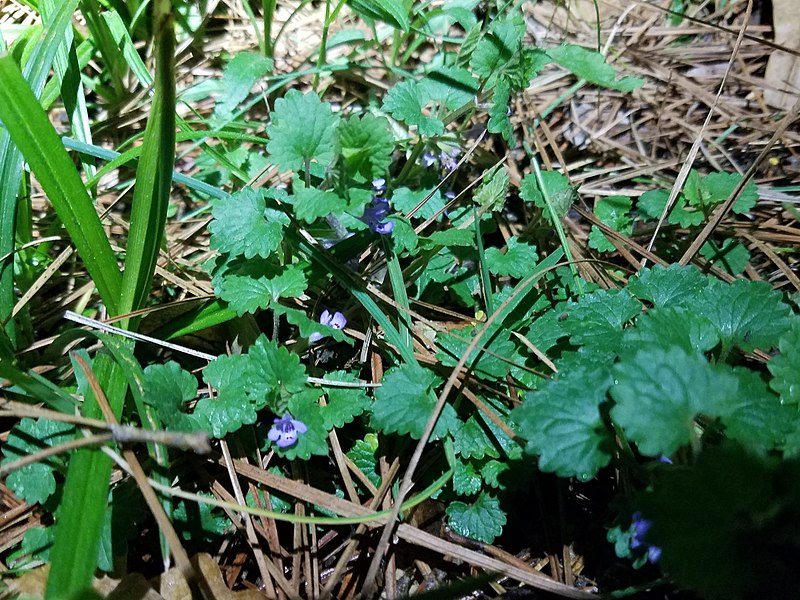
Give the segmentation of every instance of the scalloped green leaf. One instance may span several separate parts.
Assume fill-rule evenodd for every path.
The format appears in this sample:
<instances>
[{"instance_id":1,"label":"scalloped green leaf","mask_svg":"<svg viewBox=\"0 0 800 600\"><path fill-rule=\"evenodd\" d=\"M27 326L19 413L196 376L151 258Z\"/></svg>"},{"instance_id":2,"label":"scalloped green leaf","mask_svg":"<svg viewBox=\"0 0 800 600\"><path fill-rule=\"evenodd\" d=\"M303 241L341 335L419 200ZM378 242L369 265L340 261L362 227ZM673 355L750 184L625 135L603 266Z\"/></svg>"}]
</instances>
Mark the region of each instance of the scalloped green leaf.
<instances>
[{"instance_id":1,"label":"scalloped green leaf","mask_svg":"<svg viewBox=\"0 0 800 600\"><path fill-rule=\"evenodd\" d=\"M454 431L454 449L456 454L467 458L483 459L486 455L495 458L499 458L500 454L498 450L483 427L473 415L468 418L466 422Z\"/></svg>"},{"instance_id":2,"label":"scalloped green leaf","mask_svg":"<svg viewBox=\"0 0 800 600\"><path fill-rule=\"evenodd\" d=\"M323 103L315 92L302 93L293 89L288 91L284 97L276 100L271 115L272 119L267 129L269 160L283 171L299 171L305 168L305 164L314 162L326 167L333 161L336 153L334 134L338 116L332 112L330 103Z\"/></svg>"},{"instance_id":3,"label":"scalloped green leaf","mask_svg":"<svg viewBox=\"0 0 800 600\"><path fill-rule=\"evenodd\" d=\"M496 248L488 248L485 252L485 259L488 270L494 275L503 276L508 276L521 279L531 274L530 268L539 261L536 247L520 239L516 236L512 236L507 242L505 254Z\"/></svg>"},{"instance_id":4,"label":"scalloped green leaf","mask_svg":"<svg viewBox=\"0 0 800 600\"><path fill-rule=\"evenodd\" d=\"M653 347L636 352L633 356L624 358L612 367L616 383L609 390L616 403L611 410L611 418L623 428L628 438L636 443L641 453L647 456L671 455L679 448L695 439L695 420L698 415L718 417L729 413L737 394L738 381L731 373L710 365L701 353L689 353L681 347Z\"/></svg>"},{"instance_id":5,"label":"scalloped green leaf","mask_svg":"<svg viewBox=\"0 0 800 600\"><path fill-rule=\"evenodd\" d=\"M691 308L699 299L701 290L708 285L710 279L693 266L681 266L677 264L673 264L666 267L658 265L651 268L641 270L629 280L627 287L628 291L641 300L645 300L657 307L664 307L678 304Z\"/></svg>"},{"instance_id":6,"label":"scalloped green leaf","mask_svg":"<svg viewBox=\"0 0 800 600\"><path fill-rule=\"evenodd\" d=\"M460 535L487 543L492 543L496 537L500 535L507 521L505 512L501 508L499 500L490 494L482 492L474 503L468 504L458 501L450 503L446 510L449 526Z\"/></svg>"},{"instance_id":7,"label":"scalloped green leaf","mask_svg":"<svg viewBox=\"0 0 800 600\"><path fill-rule=\"evenodd\" d=\"M366 114L361 117L354 115L341 123L338 130L341 155L348 172L352 175L358 174L368 181L386 174L390 165L395 145L395 141L386 117Z\"/></svg>"},{"instance_id":8,"label":"scalloped green leaf","mask_svg":"<svg viewBox=\"0 0 800 600\"><path fill-rule=\"evenodd\" d=\"M606 391L613 381L607 369L589 369L566 370L563 378L553 379L545 383L540 390L527 393L524 403L511 413L512 419L518 424L520 435L527 440L526 452L539 455L539 468L546 472L553 472L562 477L577 477L584 481L591 480L602 467L609 463L614 441L605 427L599 407L606 400Z\"/></svg>"},{"instance_id":9,"label":"scalloped green leaf","mask_svg":"<svg viewBox=\"0 0 800 600\"><path fill-rule=\"evenodd\" d=\"M437 384L439 378L430 371L417 365L406 364L400 367L395 367L387 371L381 385L375 392L375 400L372 407L372 425L386 433L408 434L415 439L420 438L436 404L436 399L432 391L433 386ZM455 411L450 404L446 403L433 432L434 439L438 439L457 429L458 421Z\"/></svg>"},{"instance_id":10,"label":"scalloped green leaf","mask_svg":"<svg viewBox=\"0 0 800 600\"><path fill-rule=\"evenodd\" d=\"M584 345L613 350L618 348L623 336L623 326L642 311L642 304L625 290L600 290L583 296L577 301L568 302L565 312L567 316L560 323L561 327L570 337L570 342L575 345Z\"/></svg>"},{"instance_id":11,"label":"scalloped green leaf","mask_svg":"<svg viewBox=\"0 0 800 600\"><path fill-rule=\"evenodd\" d=\"M350 388L335 386L322 386L328 396L327 405L320 408L326 430L341 427L369 409L371 401L363 388ZM354 375L345 371L334 371L325 375L324 379L339 382L356 382L359 380Z\"/></svg>"},{"instance_id":12,"label":"scalloped green leaf","mask_svg":"<svg viewBox=\"0 0 800 600\"><path fill-rule=\"evenodd\" d=\"M420 136L432 136L441 135L444 131L444 124L440 119L427 115L423 110L430 100L424 93L417 82L412 80L406 80L395 84L384 98L383 110L391 114L394 118L407 124L416 126Z\"/></svg>"},{"instance_id":13,"label":"scalloped green leaf","mask_svg":"<svg viewBox=\"0 0 800 600\"><path fill-rule=\"evenodd\" d=\"M781 337L778 343L780 353L772 358L767 365L773 377L769 386L778 393L784 403L800 409L800 318L794 317L792 321L792 326Z\"/></svg>"},{"instance_id":14,"label":"scalloped green leaf","mask_svg":"<svg viewBox=\"0 0 800 600\"><path fill-rule=\"evenodd\" d=\"M782 335L792 326L793 320L791 308L782 302L782 294L765 282L757 281L737 280L730 284L718 280L712 279L699 295L699 301L692 308L713 323L719 331L722 342L725 347L737 346L745 351L751 351L757 348L769 349L777 345Z\"/></svg>"},{"instance_id":15,"label":"scalloped green leaf","mask_svg":"<svg viewBox=\"0 0 800 600\"><path fill-rule=\"evenodd\" d=\"M75 435L75 428L71 424L41 419L22 418L11 430L2 447L4 458L1 464L5 465L29 455L72 440ZM64 466L66 462L66 455L56 455L41 461L29 464L7 475L5 483L14 493L19 498L30 504L43 503L56 491L56 480L53 473L56 469Z\"/></svg>"},{"instance_id":16,"label":"scalloped green leaf","mask_svg":"<svg viewBox=\"0 0 800 600\"><path fill-rule=\"evenodd\" d=\"M280 192L274 192L246 188L223 199L214 199L212 205L212 215L213 219L209 225L211 236L210 244L212 248L233 255L243 255L248 259L258 256L266 258L276 250L283 238L283 229L290 221L288 216L278 210L266 207L266 198L280 196Z\"/></svg>"}]
</instances>

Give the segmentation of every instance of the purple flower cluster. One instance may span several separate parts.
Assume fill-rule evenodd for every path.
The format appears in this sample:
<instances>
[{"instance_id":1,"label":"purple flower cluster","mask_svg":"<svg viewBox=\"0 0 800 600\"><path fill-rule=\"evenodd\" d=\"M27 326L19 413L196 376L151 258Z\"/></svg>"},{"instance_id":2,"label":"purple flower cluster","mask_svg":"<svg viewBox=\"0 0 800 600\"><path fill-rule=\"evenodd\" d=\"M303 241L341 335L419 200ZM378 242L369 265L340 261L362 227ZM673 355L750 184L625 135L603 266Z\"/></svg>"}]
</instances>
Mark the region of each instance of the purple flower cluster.
<instances>
[{"instance_id":1,"label":"purple flower cluster","mask_svg":"<svg viewBox=\"0 0 800 600\"><path fill-rule=\"evenodd\" d=\"M637 512L633 514L633 533L630 544L631 549L646 551L648 559L651 563L657 562L661 555L662 551L659 547L649 544L645 539L647 533L652 526L652 521L642 517L641 513Z\"/></svg>"},{"instance_id":2,"label":"purple flower cluster","mask_svg":"<svg viewBox=\"0 0 800 600\"><path fill-rule=\"evenodd\" d=\"M287 413L281 418L274 419L274 423L268 434L268 439L275 443L280 448L286 448L297 442L299 434L307 432L307 426L299 420L293 419L291 415Z\"/></svg>"},{"instance_id":3,"label":"purple flower cluster","mask_svg":"<svg viewBox=\"0 0 800 600\"><path fill-rule=\"evenodd\" d=\"M338 330L342 330L346 326L347 320L343 314L337 311L333 313L326 309L325 309L320 316L320 323L325 326L328 326ZM315 332L309 336L309 342L315 343L322 339L325 335L321 333Z\"/></svg>"},{"instance_id":4,"label":"purple flower cluster","mask_svg":"<svg viewBox=\"0 0 800 600\"><path fill-rule=\"evenodd\" d=\"M372 181L373 190L375 192L370 203L365 209L361 220L368 225L372 231L381 235L390 234L394 227L394 222L386 219L391 209L389 202L383 195L386 190L386 179L380 178Z\"/></svg>"},{"instance_id":5,"label":"purple flower cluster","mask_svg":"<svg viewBox=\"0 0 800 600\"><path fill-rule=\"evenodd\" d=\"M426 149L421 158L422 165L427 168L431 167L438 162L446 172L454 171L458 165L458 158L461 154L460 149L456 147L442 150L439 154Z\"/></svg>"}]
</instances>

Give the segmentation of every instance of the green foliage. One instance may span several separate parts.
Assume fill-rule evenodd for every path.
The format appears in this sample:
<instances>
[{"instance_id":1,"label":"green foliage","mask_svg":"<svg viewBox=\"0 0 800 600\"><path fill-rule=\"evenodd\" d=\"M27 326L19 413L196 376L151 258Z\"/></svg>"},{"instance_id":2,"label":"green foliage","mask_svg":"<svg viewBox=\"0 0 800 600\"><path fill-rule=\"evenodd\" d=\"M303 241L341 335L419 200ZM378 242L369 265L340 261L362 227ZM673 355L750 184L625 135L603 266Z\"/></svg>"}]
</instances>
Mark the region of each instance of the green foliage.
<instances>
[{"instance_id":1,"label":"green foliage","mask_svg":"<svg viewBox=\"0 0 800 600\"><path fill-rule=\"evenodd\" d=\"M523 178L520 188L520 196L527 202L532 202L543 211L547 211L548 207L545 196L552 204L558 218L562 218L566 215L574 199L574 191L569 184L569 180L563 175L556 171L545 171L540 174L544 188L544 194L540 188L536 177L532 174L527 175Z\"/></svg>"},{"instance_id":2,"label":"green foliage","mask_svg":"<svg viewBox=\"0 0 800 600\"><path fill-rule=\"evenodd\" d=\"M229 271L223 279L218 291L219 297L227 302L231 309L235 310L240 316L246 313L253 313L260 309L274 306L280 298L296 298L303 294L307 286L306 276L303 270L293 265L281 268L268 266L258 270L259 262L249 264L242 264L242 269ZM256 272L267 272L265 276L258 277Z\"/></svg>"},{"instance_id":3,"label":"green foliage","mask_svg":"<svg viewBox=\"0 0 800 600\"><path fill-rule=\"evenodd\" d=\"M769 389L769 384L780 395L797 379L793 365L797 318L768 284L739 280L729 284L703 275L691 266L646 269L630 279L628 290L598 291L558 306L534 320L527 337L541 349L552 348L565 335L579 351L563 352L556 362L560 376L527 395L524 404L512 413L530 452L539 455L539 467L565 476L594 475L615 454L608 424L615 426L646 456L671 456L684 446L700 452L706 434L724 435L741 443L752 452L765 453L782 447L792 454L797 442L798 404L788 404ZM783 375L769 382L751 370L724 365L734 346L746 351L782 344L786 351L771 362L774 373ZM641 315L642 306L628 291L655 307ZM706 353L719 351L721 364L710 363ZM607 373L611 362L614 384L597 374ZM610 423L604 419L606 404Z\"/></svg>"},{"instance_id":4,"label":"green foliage","mask_svg":"<svg viewBox=\"0 0 800 600\"><path fill-rule=\"evenodd\" d=\"M442 134L444 130L444 124L440 119L426 115L422 110L430 100L423 87L413 80L407 80L396 84L390 89L383 102L383 110L390 114L396 119L404 122L410 126L416 126L419 134L425 136L434 136Z\"/></svg>"},{"instance_id":5,"label":"green foliage","mask_svg":"<svg viewBox=\"0 0 800 600\"><path fill-rule=\"evenodd\" d=\"M770 385L772 389L779 393L783 403L800 411L800 319L795 317L792 322L792 326L782 335L778 343L780 354L772 358L768 364L769 370L773 376Z\"/></svg>"},{"instance_id":6,"label":"green foliage","mask_svg":"<svg viewBox=\"0 0 800 600\"><path fill-rule=\"evenodd\" d=\"M393 368L386 372L381 387L376 390L374 403L372 409L372 424L386 433L408 434L415 439L419 439L432 412L436 401L431 389L436 385L438 378L431 372L415 365L405 365ZM453 406L446 404L436 424L433 434L434 439L441 438L457 427L458 421Z\"/></svg>"},{"instance_id":7,"label":"green foliage","mask_svg":"<svg viewBox=\"0 0 800 600\"><path fill-rule=\"evenodd\" d=\"M797 548L800 543L800 511L800 464L795 460L781 463L773 459L756 459L739 446L727 445L720 448L709 448L702 453L693 468L685 467L665 469L657 474L653 487L640 498L642 512L652 523L646 539L662 549L660 564L679 584L696 590L704 598L742 599L758 597L771 598L789 598L795 593L787 587L794 578L794 562L786 553L787 548ZM708 556L715 556L716 560L708 561Z\"/></svg>"},{"instance_id":8,"label":"green foliage","mask_svg":"<svg viewBox=\"0 0 800 600\"><path fill-rule=\"evenodd\" d=\"M430 98L435 99L441 105L450 110L455 110L473 101L480 86L468 69L456 67L440 67L428 73L424 79L420 81L419 86L420 92Z\"/></svg>"},{"instance_id":9,"label":"green foliage","mask_svg":"<svg viewBox=\"0 0 800 600\"><path fill-rule=\"evenodd\" d=\"M450 527L457 533L463 536L488 543L492 543L501 532L506 522L506 516L500 505L499 499L483 491L474 502L469 504L458 501L450 503L446 510Z\"/></svg>"},{"instance_id":10,"label":"green foliage","mask_svg":"<svg viewBox=\"0 0 800 600\"><path fill-rule=\"evenodd\" d=\"M509 17L495 21L485 36L478 42L470 60L470 66L477 75L487 80L494 77L508 67L512 59L519 49L521 41L525 31L525 26L521 15L515 12Z\"/></svg>"},{"instance_id":11,"label":"green foliage","mask_svg":"<svg viewBox=\"0 0 800 600\"><path fill-rule=\"evenodd\" d=\"M758 348L768 349L778 344L780 337L792 324L797 318L792 316L790 307L782 302L780 293L774 290L768 283L737 280L729 285L713 278L700 293L694 308L700 315L704 316L717 327L724 347L728 348L736 346L748 352Z\"/></svg>"},{"instance_id":12,"label":"green foliage","mask_svg":"<svg viewBox=\"0 0 800 600\"><path fill-rule=\"evenodd\" d=\"M612 66L606 63L604 57L598 52L589 50L577 45L568 44L547 50L548 56L560 65L585 80L599 86L624 92L630 92L640 87L644 84L643 80L635 77L627 76L617 79L617 73Z\"/></svg>"},{"instance_id":13,"label":"green foliage","mask_svg":"<svg viewBox=\"0 0 800 600\"><path fill-rule=\"evenodd\" d=\"M495 248L486 249L485 258L488 270L494 275L503 276L509 276L521 279L531 274L530 267L538 262L538 255L535 246L520 240L513 235L507 242L507 248L505 254Z\"/></svg>"},{"instance_id":14,"label":"green foliage","mask_svg":"<svg viewBox=\"0 0 800 600\"><path fill-rule=\"evenodd\" d=\"M721 247L713 242L707 242L700 248L700 254L709 261L719 266L731 275L739 275L745 270L749 263L750 258L750 254L745 246L731 238L727 238L723 243Z\"/></svg>"},{"instance_id":15,"label":"green foliage","mask_svg":"<svg viewBox=\"0 0 800 600\"><path fill-rule=\"evenodd\" d=\"M501 81L496 84L492 98L492 106L488 109L489 119L487 126L488 131L492 133L500 133L509 144L513 144L513 127L508 113L509 109L510 93L510 84L506 81Z\"/></svg>"},{"instance_id":16,"label":"green foliage","mask_svg":"<svg viewBox=\"0 0 800 600\"><path fill-rule=\"evenodd\" d=\"M155 408L158 418L167 429L179 431L195 431L203 428L204 423L198 421L195 415L187 414L185 404L197 397L198 386L196 378L173 361L162 364L156 364L146 367L144 371L143 396L145 403Z\"/></svg>"},{"instance_id":17,"label":"green foliage","mask_svg":"<svg viewBox=\"0 0 800 600\"><path fill-rule=\"evenodd\" d=\"M200 543L207 543L223 533L229 525L229 521L220 510L204 503L199 503L182 500L178 500L172 513L173 523L177 532L185 540ZM200 493L201 496L213 497L209 494Z\"/></svg>"},{"instance_id":18,"label":"green foliage","mask_svg":"<svg viewBox=\"0 0 800 600\"><path fill-rule=\"evenodd\" d=\"M327 405L320 409L326 431L342 427L347 423L352 422L354 418L360 415L369 409L371 402L363 388L349 388L333 386L324 388L328 396ZM326 375L325 379L340 382L357 382L356 377L344 371L335 371Z\"/></svg>"},{"instance_id":19,"label":"green foliage","mask_svg":"<svg viewBox=\"0 0 800 600\"><path fill-rule=\"evenodd\" d=\"M495 329L483 335L476 348L470 352L466 367L473 368L476 376L485 379L503 378L509 373L517 354L516 346L511 340L509 332L504 330ZM477 327L470 326L460 329L454 330L449 334L441 334L437 339L440 350L436 355L443 365L450 367L455 366L465 353L472 339L477 331Z\"/></svg>"},{"instance_id":20,"label":"green foliage","mask_svg":"<svg viewBox=\"0 0 800 600\"><path fill-rule=\"evenodd\" d=\"M622 426L627 436L636 443L640 451L647 456L672 455L679 447L691 443L698 435L694 419L701 414L714 418L727 414L737 393L737 380L732 374L714 367L701 355L676 347L666 349L658 348L639 350L632 358L616 363L613 372L617 383L609 390L616 404L610 411L615 422ZM657 422L660 426L652 427Z\"/></svg>"},{"instance_id":21,"label":"green foliage","mask_svg":"<svg viewBox=\"0 0 800 600\"><path fill-rule=\"evenodd\" d=\"M247 96L252 88L258 81L272 70L274 61L255 52L238 52L230 61L224 69L221 86L224 92L214 109L214 122L221 123L232 117L232 113Z\"/></svg>"},{"instance_id":22,"label":"green foliage","mask_svg":"<svg viewBox=\"0 0 800 600\"><path fill-rule=\"evenodd\" d=\"M741 180L741 175L734 173L715 172L704 176L695 170L691 170L683 188L667 218L668 223L686 228L698 226L703 223L715 206L724 202ZM663 189L655 189L644 193L637 202L637 209L643 220L657 220L661 218L670 193ZM758 192L754 183L750 181L744 188L741 194L732 207L734 212L742 214L752 209L758 198Z\"/></svg>"},{"instance_id":23,"label":"green foliage","mask_svg":"<svg viewBox=\"0 0 800 600\"><path fill-rule=\"evenodd\" d=\"M645 300L657 307L664 307L682 305L690 309L694 308L692 301L697 299L701 290L708 285L709 279L692 266L684 267L674 264L667 267L656 266L651 269L642 270L630 279L627 289L635 296L640 299Z\"/></svg>"},{"instance_id":24,"label":"green foliage","mask_svg":"<svg viewBox=\"0 0 800 600\"><path fill-rule=\"evenodd\" d=\"M386 23L406 31L410 27L409 16L412 4L412 0L349 0L348 4L360 15L368 19L380 20Z\"/></svg>"},{"instance_id":25,"label":"green foliage","mask_svg":"<svg viewBox=\"0 0 800 600\"><path fill-rule=\"evenodd\" d=\"M318 390L307 389L299 393L292 394L288 400L288 412L298 418L307 426L308 430L298 437L297 443L286 448L273 447L276 452L288 460L300 459L307 460L313 455L324 456L328 454L327 430L321 407L318 402L319 394ZM337 418L335 412L329 415L329 419Z\"/></svg>"},{"instance_id":26,"label":"green foliage","mask_svg":"<svg viewBox=\"0 0 800 600\"><path fill-rule=\"evenodd\" d=\"M6 441L3 445L4 465L28 455L70 441L74 436L74 426L66 423L41 419L23 418L11 431ZM66 457L62 455L48 457L45 461L32 463L14 471L6 479L6 483L17 497L31 504L37 503L44 504L56 490L56 482L54 471L64 466Z\"/></svg>"},{"instance_id":27,"label":"green foliage","mask_svg":"<svg viewBox=\"0 0 800 600\"><path fill-rule=\"evenodd\" d=\"M220 438L239 429L245 424L254 424L257 419L257 412L268 407L279 417L285 412L293 395L305 389L306 381L305 368L300 364L298 356L268 340L262 334L248 350L247 354L221 356L209 364L203 372L204 381L217 390L217 397L203 398L197 402L193 415L202 422L213 437Z\"/></svg>"},{"instance_id":28,"label":"green foliage","mask_svg":"<svg viewBox=\"0 0 800 600\"><path fill-rule=\"evenodd\" d=\"M628 215L632 206L631 198L624 196L608 196L595 203L594 213L603 223L616 231L629 236L633 230L633 219ZM617 249L600 230L594 224L591 229L588 242L590 247L603 252L612 252Z\"/></svg>"},{"instance_id":29,"label":"green foliage","mask_svg":"<svg viewBox=\"0 0 800 600\"><path fill-rule=\"evenodd\" d=\"M456 454L461 456L466 459L473 458L478 459L482 459L487 456L495 458L499 458L500 454L484 428L484 427L475 416L471 416L468 420L457 428L454 433L454 449Z\"/></svg>"},{"instance_id":30,"label":"green foliage","mask_svg":"<svg viewBox=\"0 0 800 600\"><path fill-rule=\"evenodd\" d=\"M433 191L433 189L422 189L414 191L406 187L400 187L394 191L391 200L392 204L396 210L407 216L418 204L432 193L431 197L427 200L423 206L414 214L413 218L424 220L432 217L444 208L444 202L441 194L439 190ZM445 230L440 233L450 232L454 230Z\"/></svg>"},{"instance_id":31,"label":"green foliage","mask_svg":"<svg viewBox=\"0 0 800 600\"><path fill-rule=\"evenodd\" d=\"M581 297L577 302L571 300L566 306L567 317L560 324L564 332L570 335L570 342L575 345L586 345L616 350L621 342L623 334L623 325L639 314L642 309L642 305L624 290L600 290Z\"/></svg>"},{"instance_id":32,"label":"green foliage","mask_svg":"<svg viewBox=\"0 0 800 600\"><path fill-rule=\"evenodd\" d=\"M346 169L352 175L357 174L367 180L379 177L386 173L391 163L391 155L394 149L395 143L386 118L368 114L359 117L354 115L342 122L338 130L341 155Z\"/></svg>"},{"instance_id":33,"label":"green foliage","mask_svg":"<svg viewBox=\"0 0 800 600\"><path fill-rule=\"evenodd\" d=\"M315 92L310 92L303 94L296 90L289 90L285 96L276 100L272 114L272 119L267 128L268 143L267 148L271 162L283 170L298 171L305 168L306 163L316 162L326 168L333 160L336 152L335 141L335 128L338 118L332 111L329 103L323 103Z\"/></svg>"},{"instance_id":34,"label":"green foliage","mask_svg":"<svg viewBox=\"0 0 800 600\"><path fill-rule=\"evenodd\" d=\"M252 188L245 188L238 192L221 200L215 200L212 205L213 220L209 226L211 233L211 247L222 252L245 256L249 259L258 256L266 258L276 250L282 239L282 230L289 222L289 217L274 208L267 208L266 198L274 198L275 195L264 190L256 190Z\"/></svg>"},{"instance_id":35,"label":"green foliage","mask_svg":"<svg viewBox=\"0 0 800 600\"><path fill-rule=\"evenodd\" d=\"M378 435L371 433L366 435L363 440L356 440L352 449L346 454L353 462L367 477L374 486L378 487L381 481L378 466L378 461L375 454L378 450Z\"/></svg>"},{"instance_id":36,"label":"green foliage","mask_svg":"<svg viewBox=\"0 0 800 600\"><path fill-rule=\"evenodd\" d=\"M500 167L484 178L482 182L473 195L473 200L481 207L492 212L498 211L502 209L505 203L509 185L509 177L506 168Z\"/></svg>"},{"instance_id":37,"label":"green foliage","mask_svg":"<svg viewBox=\"0 0 800 600\"><path fill-rule=\"evenodd\" d=\"M347 201L334 192L321 190L314 188L303 188L298 190L292 200L295 214L298 218L310 223L331 213L337 213L343 211L347 206Z\"/></svg>"},{"instance_id":38,"label":"green foliage","mask_svg":"<svg viewBox=\"0 0 800 600\"><path fill-rule=\"evenodd\" d=\"M612 383L609 369L587 369L576 372L569 372L565 377L550 380L539 390L527 394L525 403L511 414L527 441L526 451L539 456L538 466L542 471L553 472L564 477L576 476L582 480L587 481L596 475L597 471L610 461L611 438L603 423L599 405L605 401L606 391Z\"/></svg>"}]
</instances>

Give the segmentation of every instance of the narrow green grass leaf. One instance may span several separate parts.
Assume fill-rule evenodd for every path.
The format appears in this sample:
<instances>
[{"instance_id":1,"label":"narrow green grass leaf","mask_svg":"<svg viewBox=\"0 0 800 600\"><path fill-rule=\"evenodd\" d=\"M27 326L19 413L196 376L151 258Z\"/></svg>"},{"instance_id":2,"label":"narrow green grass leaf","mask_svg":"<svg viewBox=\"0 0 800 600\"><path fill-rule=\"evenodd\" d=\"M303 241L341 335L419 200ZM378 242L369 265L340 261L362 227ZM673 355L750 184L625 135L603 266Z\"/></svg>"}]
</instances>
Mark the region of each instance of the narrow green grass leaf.
<instances>
[{"instance_id":1,"label":"narrow green grass leaf","mask_svg":"<svg viewBox=\"0 0 800 600\"><path fill-rule=\"evenodd\" d=\"M163 238L167 215L175 154L175 65L174 60L175 44L173 16L169 2L157 2L154 6L154 20L156 64L155 93L145 132L142 153L137 171L122 288L121 306L126 312L142 306L149 291Z\"/></svg>"},{"instance_id":2,"label":"narrow green grass leaf","mask_svg":"<svg viewBox=\"0 0 800 600\"><path fill-rule=\"evenodd\" d=\"M86 20L86 25L91 35L91 39L103 58L104 71L108 76L112 87L118 99L122 99L127 91L124 82L124 77L126 73L126 62L123 54L125 46L116 40L105 18L108 13L101 13L101 6L97 0L80 0L81 12Z\"/></svg>"},{"instance_id":3,"label":"narrow green grass leaf","mask_svg":"<svg viewBox=\"0 0 800 600\"><path fill-rule=\"evenodd\" d=\"M61 504L56 539L50 556L51 564L45 596L46 600L56 600L82 597L91 584L97 563L112 466L112 459L97 449L78 450L70 460ZM122 367L112 361L108 355L101 354L94 360L94 373L104 390L113 412L119 419L127 390L127 379ZM104 418L93 393L89 390L84 398L83 415L90 418Z\"/></svg>"},{"instance_id":4,"label":"narrow green grass leaf","mask_svg":"<svg viewBox=\"0 0 800 600\"><path fill-rule=\"evenodd\" d=\"M118 303L122 280L116 260L95 209L71 160L28 84L23 78L12 58L6 55L0 58L0 118L6 126L12 140L16 143L45 192L79 252L104 302L112 314L117 314ZM13 242L13 223L11 234Z\"/></svg>"},{"instance_id":5,"label":"narrow green grass leaf","mask_svg":"<svg viewBox=\"0 0 800 600\"><path fill-rule=\"evenodd\" d=\"M70 123L73 136L84 142L91 143L92 139L91 130L88 113L86 106L84 90L80 77L80 71L72 28L68 27L64 30L63 41L58 47L54 60L55 72L60 83L61 95ZM58 4L55 0L42 0L40 6L45 26L49 26L56 15ZM84 162L84 170L89 176L95 171L91 162Z\"/></svg>"},{"instance_id":6,"label":"narrow green grass leaf","mask_svg":"<svg viewBox=\"0 0 800 600\"><path fill-rule=\"evenodd\" d=\"M0 136L0 257L7 257L0 261L0 322L5 324L7 336L14 345L16 341L16 331L11 316L14 304L13 259L15 236L15 219L20 178L22 174L22 154L14 144L13 137L8 131L1 131ZM22 77L29 82L35 96L40 97L45 80L51 69L52 63L63 33L70 24L77 0L65 0L53 17L42 39L34 47L23 69ZM12 57L8 55L1 57L19 73ZM0 113L0 120L7 124L9 120ZM9 103L0 100L0 105Z\"/></svg>"}]
</instances>

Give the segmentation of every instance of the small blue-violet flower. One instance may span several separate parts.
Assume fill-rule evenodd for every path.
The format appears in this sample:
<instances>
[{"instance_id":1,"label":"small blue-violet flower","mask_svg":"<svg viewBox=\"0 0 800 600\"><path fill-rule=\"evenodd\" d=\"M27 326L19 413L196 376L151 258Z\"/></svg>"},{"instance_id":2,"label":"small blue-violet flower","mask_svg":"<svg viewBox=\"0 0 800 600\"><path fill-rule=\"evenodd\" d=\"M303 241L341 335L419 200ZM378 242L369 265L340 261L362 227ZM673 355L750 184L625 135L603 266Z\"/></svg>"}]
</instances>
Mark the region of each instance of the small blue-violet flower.
<instances>
[{"instance_id":1,"label":"small blue-violet flower","mask_svg":"<svg viewBox=\"0 0 800 600\"><path fill-rule=\"evenodd\" d=\"M440 161L443 168L448 172L454 171L458 165L458 158L460 154L460 150L454 147L443 151L440 156Z\"/></svg>"},{"instance_id":2,"label":"small blue-violet flower","mask_svg":"<svg viewBox=\"0 0 800 600\"><path fill-rule=\"evenodd\" d=\"M386 178L379 178L372 180L372 187L376 192L381 193L386 190Z\"/></svg>"},{"instance_id":3,"label":"small blue-violet flower","mask_svg":"<svg viewBox=\"0 0 800 600\"><path fill-rule=\"evenodd\" d=\"M335 329L340 330L344 328L347 322L347 320L341 312L337 311L333 313L326 309L325 309L320 316L320 324L331 327ZM309 342L314 343L326 336L323 333L313 332L309 337Z\"/></svg>"},{"instance_id":4,"label":"small blue-violet flower","mask_svg":"<svg viewBox=\"0 0 800 600\"><path fill-rule=\"evenodd\" d=\"M648 559L652 564L658 561L662 552L661 548L650 544L645 540L646 534L652 526L652 521L642 517L641 513L637 512L632 515L633 533L630 544L631 549L637 550L639 549L646 550Z\"/></svg>"},{"instance_id":5,"label":"small blue-violet flower","mask_svg":"<svg viewBox=\"0 0 800 600\"><path fill-rule=\"evenodd\" d=\"M385 220L391 209L388 199L378 195L373 197L371 202L365 209L361 219L374 232L383 235L390 233L394 227L394 222Z\"/></svg>"},{"instance_id":6,"label":"small blue-violet flower","mask_svg":"<svg viewBox=\"0 0 800 600\"><path fill-rule=\"evenodd\" d=\"M307 426L299 420L293 419L291 415L287 413L281 418L274 419L274 424L268 433L268 439L275 443L280 448L286 448L296 443L298 439L298 435L307 432Z\"/></svg>"},{"instance_id":7,"label":"small blue-violet flower","mask_svg":"<svg viewBox=\"0 0 800 600\"><path fill-rule=\"evenodd\" d=\"M426 150L421 157L421 161L423 166L427 168L432 166L437 163L437 158L436 154L428 150Z\"/></svg>"}]
</instances>

